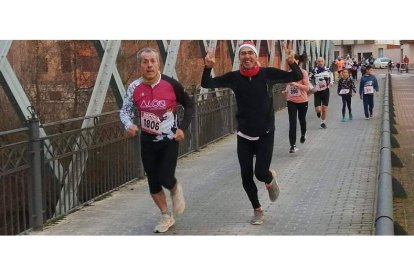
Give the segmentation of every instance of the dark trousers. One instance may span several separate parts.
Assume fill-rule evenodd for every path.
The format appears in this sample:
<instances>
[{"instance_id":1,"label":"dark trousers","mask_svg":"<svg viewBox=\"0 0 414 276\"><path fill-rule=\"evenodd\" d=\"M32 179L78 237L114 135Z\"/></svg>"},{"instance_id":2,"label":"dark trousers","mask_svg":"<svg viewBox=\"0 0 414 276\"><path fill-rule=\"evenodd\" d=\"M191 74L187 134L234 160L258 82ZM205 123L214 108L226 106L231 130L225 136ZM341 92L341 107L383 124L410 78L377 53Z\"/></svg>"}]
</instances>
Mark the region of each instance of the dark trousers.
<instances>
[{"instance_id":1,"label":"dark trousers","mask_svg":"<svg viewBox=\"0 0 414 276\"><path fill-rule=\"evenodd\" d=\"M351 70L352 79L355 80L357 80L357 72L359 71L355 70Z\"/></svg>"},{"instance_id":2,"label":"dark trousers","mask_svg":"<svg viewBox=\"0 0 414 276\"><path fill-rule=\"evenodd\" d=\"M373 115L374 101L374 95L372 94L364 94L363 97L363 102L365 117L368 118L371 114L371 116Z\"/></svg>"},{"instance_id":3,"label":"dark trousers","mask_svg":"<svg viewBox=\"0 0 414 276\"><path fill-rule=\"evenodd\" d=\"M342 110L342 116L345 117L346 105L348 108L349 113L353 113L350 111L352 111L351 106L351 102L352 96L346 95L341 95L342 97L342 105L343 103Z\"/></svg>"},{"instance_id":4,"label":"dark trousers","mask_svg":"<svg viewBox=\"0 0 414 276\"><path fill-rule=\"evenodd\" d=\"M306 134L306 116L308 108L308 102L298 103L293 102L291 101L287 101L288 112L289 116L289 137L290 145L292 146L296 144L297 121L298 117L300 125L301 130L301 134L302 136Z\"/></svg>"},{"instance_id":5,"label":"dark trousers","mask_svg":"<svg viewBox=\"0 0 414 276\"><path fill-rule=\"evenodd\" d=\"M174 140L169 141L162 141L158 142L148 141L141 141L141 156L143 164L147 177L151 194L155 194L161 191L163 186L164 187L170 190L174 187L177 181L175 177L175 171L178 157L179 143Z\"/></svg>"},{"instance_id":6,"label":"dark trousers","mask_svg":"<svg viewBox=\"0 0 414 276\"><path fill-rule=\"evenodd\" d=\"M251 141L237 135L237 153L241 171L241 175L243 187L254 209L261 207L258 198L258 190L253 178L254 174L258 180L265 183L270 183L273 178L271 173L269 170L272 158L274 139L274 131L272 131L262 136L261 136L259 140ZM253 164L254 156L256 156L256 160L255 165Z\"/></svg>"}]
</instances>

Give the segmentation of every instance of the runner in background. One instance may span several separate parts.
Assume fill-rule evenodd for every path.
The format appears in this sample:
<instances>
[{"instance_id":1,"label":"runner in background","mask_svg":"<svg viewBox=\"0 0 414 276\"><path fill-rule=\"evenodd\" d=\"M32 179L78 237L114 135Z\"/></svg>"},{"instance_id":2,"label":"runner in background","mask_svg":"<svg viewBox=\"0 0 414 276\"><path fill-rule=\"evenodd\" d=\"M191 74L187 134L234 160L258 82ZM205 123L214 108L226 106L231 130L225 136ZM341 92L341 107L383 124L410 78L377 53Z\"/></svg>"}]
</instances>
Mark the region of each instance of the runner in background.
<instances>
[{"instance_id":1,"label":"runner in background","mask_svg":"<svg viewBox=\"0 0 414 276\"><path fill-rule=\"evenodd\" d=\"M302 80L295 82L291 82L287 84L286 89L281 92L286 95L289 118L289 137L290 147L289 152L293 153L297 151L296 142L297 122L299 119L301 133L300 142L303 143L306 141L306 116L308 108L309 77L307 71L301 68L303 76ZM307 57L305 53L300 56L296 54L295 59L298 63L300 65L306 62Z\"/></svg>"},{"instance_id":2,"label":"runner in background","mask_svg":"<svg viewBox=\"0 0 414 276\"><path fill-rule=\"evenodd\" d=\"M333 85L334 81L332 72L325 65L325 61L323 57L320 57L316 60L317 66L311 70L310 76L312 83L314 87L314 100L315 112L317 113L317 117L322 119L320 126L323 130L327 128L326 122L328 111L329 98L330 94L329 88Z\"/></svg>"},{"instance_id":3,"label":"runner in background","mask_svg":"<svg viewBox=\"0 0 414 276\"><path fill-rule=\"evenodd\" d=\"M341 74L341 78L338 83L338 86L337 91L338 95L342 97L342 122L346 122L345 115L346 107L348 108L349 120L353 120L351 104L352 96L356 93L356 89L353 81L349 76L349 71L346 69L344 69Z\"/></svg>"}]
</instances>

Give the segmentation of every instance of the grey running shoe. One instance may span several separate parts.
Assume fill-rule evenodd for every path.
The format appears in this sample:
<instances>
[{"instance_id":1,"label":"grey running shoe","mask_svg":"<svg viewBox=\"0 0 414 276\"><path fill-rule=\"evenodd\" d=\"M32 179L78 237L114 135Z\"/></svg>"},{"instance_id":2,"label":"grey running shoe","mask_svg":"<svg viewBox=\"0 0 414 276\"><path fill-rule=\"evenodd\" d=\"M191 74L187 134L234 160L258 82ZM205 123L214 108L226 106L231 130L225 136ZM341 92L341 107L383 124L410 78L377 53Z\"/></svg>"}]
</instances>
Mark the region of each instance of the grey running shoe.
<instances>
[{"instance_id":1,"label":"grey running shoe","mask_svg":"<svg viewBox=\"0 0 414 276\"><path fill-rule=\"evenodd\" d=\"M156 227L154 229L154 233L163 233L167 231L168 231L169 228L174 225L175 221L173 217L171 215L167 214L163 214L160 221Z\"/></svg>"},{"instance_id":2,"label":"grey running shoe","mask_svg":"<svg viewBox=\"0 0 414 276\"><path fill-rule=\"evenodd\" d=\"M175 215L178 215L183 213L185 208L185 201L181 184L178 181L176 185L177 187L174 193L172 192L170 193L172 201L173 207L173 211Z\"/></svg>"},{"instance_id":3,"label":"grey running shoe","mask_svg":"<svg viewBox=\"0 0 414 276\"><path fill-rule=\"evenodd\" d=\"M266 185L266 187L268 191L270 200L273 202L278 198L280 192L278 184L276 178L276 173L274 170L270 170L271 174L272 172L273 179L271 183L271 186Z\"/></svg>"},{"instance_id":4,"label":"grey running shoe","mask_svg":"<svg viewBox=\"0 0 414 276\"><path fill-rule=\"evenodd\" d=\"M264 220L264 217L263 210L254 210L254 214L251 220L250 221L251 224L254 225L259 225L263 224Z\"/></svg>"}]
</instances>

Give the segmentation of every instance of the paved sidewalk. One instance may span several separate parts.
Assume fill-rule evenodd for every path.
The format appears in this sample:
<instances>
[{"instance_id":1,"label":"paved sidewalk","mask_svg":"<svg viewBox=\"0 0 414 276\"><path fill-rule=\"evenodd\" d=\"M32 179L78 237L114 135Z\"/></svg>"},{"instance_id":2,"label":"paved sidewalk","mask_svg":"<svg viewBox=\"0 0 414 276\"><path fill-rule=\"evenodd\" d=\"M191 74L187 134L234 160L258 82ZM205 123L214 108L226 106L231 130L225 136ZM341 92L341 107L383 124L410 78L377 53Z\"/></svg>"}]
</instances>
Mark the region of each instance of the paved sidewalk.
<instances>
[{"instance_id":1,"label":"paved sidewalk","mask_svg":"<svg viewBox=\"0 0 414 276\"><path fill-rule=\"evenodd\" d=\"M307 116L308 124L307 141L303 144L297 143L299 150L296 154L289 154L288 129L288 115L286 109L276 113L276 123L275 144L272 167L277 170L281 191L279 199L275 203L270 202L264 185L258 182L259 198L265 213L265 223L259 227L248 224L252 214L251 205L242 187L236 152L236 136L232 135L178 161L177 176L183 186L187 207L183 215L176 219L176 224L168 233L155 235L373 235L376 186L383 92L375 98L374 119L364 121L362 102L357 96L352 99L354 121L341 122L341 98L336 95L336 86L332 91L326 130L318 128L320 123L314 111L312 95ZM153 235L153 229L160 217L159 212L150 198L146 180L127 185L107 198L82 209L69 215L59 222L46 228L41 232L32 232L31 235ZM380 92L384 87L384 75L377 75L380 83Z\"/></svg>"}]
</instances>

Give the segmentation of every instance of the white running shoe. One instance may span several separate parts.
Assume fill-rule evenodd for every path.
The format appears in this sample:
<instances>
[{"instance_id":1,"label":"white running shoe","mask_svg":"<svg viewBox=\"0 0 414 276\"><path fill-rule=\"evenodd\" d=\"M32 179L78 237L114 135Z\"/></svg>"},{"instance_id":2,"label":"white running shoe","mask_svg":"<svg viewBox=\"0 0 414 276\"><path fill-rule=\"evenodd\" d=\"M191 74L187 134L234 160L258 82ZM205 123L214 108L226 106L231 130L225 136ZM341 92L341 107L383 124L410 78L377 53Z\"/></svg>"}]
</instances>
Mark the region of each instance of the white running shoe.
<instances>
[{"instance_id":1,"label":"white running shoe","mask_svg":"<svg viewBox=\"0 0 414 276\"><path fill-rule=\"evenodd\" d=\"M264 215L263 210L254 210L254 214L251 220L250 221L251 224L254 225L259 225L263 224L264 220Z\"/></svg>"},{"instance_id":2,"label":"white running shoe","mask_svg":"<svg viewBox=\"0 0 414 276\"><path fill-rule=\"evenodd\" d=\"M156 227L154 229L154 233L163 233L167 231L168 231L169 228L174 225L175 221L173 217L171 215L167 214L163 214L160 221Z\"/></svg>"}]
</instances>

